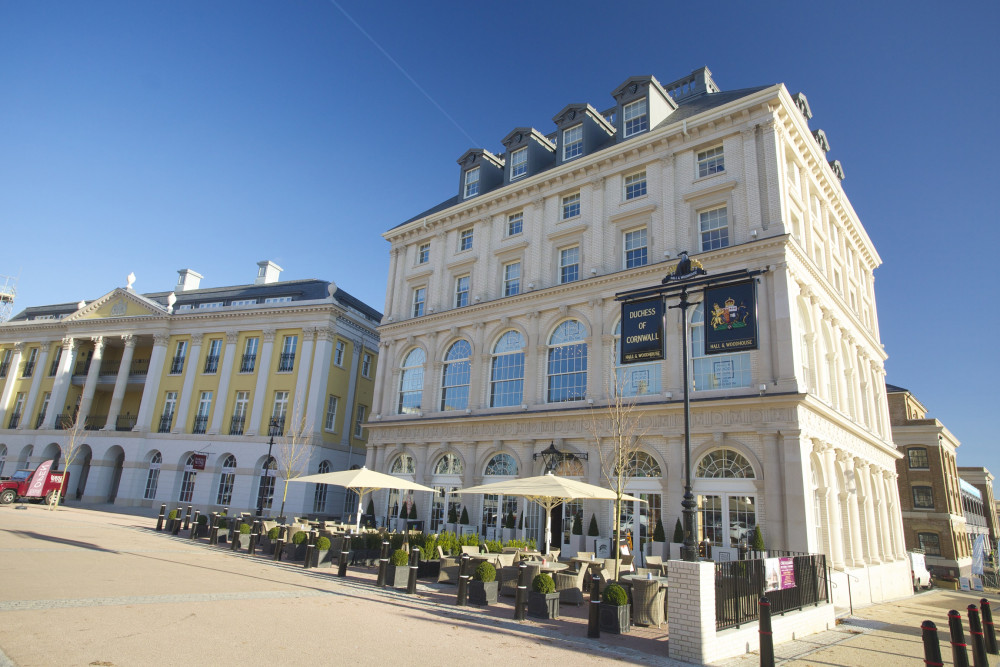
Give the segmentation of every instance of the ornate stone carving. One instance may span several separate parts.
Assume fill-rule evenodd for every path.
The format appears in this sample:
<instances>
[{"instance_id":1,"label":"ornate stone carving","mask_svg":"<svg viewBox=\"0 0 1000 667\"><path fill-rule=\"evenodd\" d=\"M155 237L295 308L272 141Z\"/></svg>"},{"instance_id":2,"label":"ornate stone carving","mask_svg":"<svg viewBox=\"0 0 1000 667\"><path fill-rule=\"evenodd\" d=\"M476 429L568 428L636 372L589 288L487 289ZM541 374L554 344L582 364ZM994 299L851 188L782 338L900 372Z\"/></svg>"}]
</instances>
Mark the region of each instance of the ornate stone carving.
<instances>
[{"instance_id":1,"label":"ornate stone carving","mask_svg":"<svg viewBox=\"0 0 1000 667\"><path fill-rule=\"evenodd\" d=\"M124 334L120 336L123 342L123 343L126 348L130 347L134 348L136 341L136 337L132 334Z\"/></svg>"},{"instance_id":2,"label":"ornate stone carving","mask_svg":"<svg viewBox=\"0 0 1000 667\"><path fill-rule=\"evenodd\" d=\"M154 346L164 346L168 345L169 341L169 335L162 333L153 333Z\"/></svg>"},{"instance_id":3,"label":"ornate stone carving","mask_svg":"<svg viewBox=\"0 0 1000 667\"><path fill-rule=\"evenodd\" d=\"M225 339L227 344L237 344L239 337L239 331L227 331L225 334Z\"/></svg>"},{"instance_id":4,"label":"ornate stone carving","mask_svg":"<svg viewBox=\"0 0 1000 667\"><path fill-rule=\"evenodd\" d=\"M202 343L205 334L200 333L196 333L191 335L192 346L200 346Z\"/></svg>"},{"instance_id":5,"label":"ornate stone carving","mask_svg":"<svg viewBox=\"0 0 1000 667\"><path fill-rule=\"evenodd\" d=\"M274 329L264 329L262 332L262 341L266 343L273 343L275 338L276 332Z\"/></svg>"}]
</instances>

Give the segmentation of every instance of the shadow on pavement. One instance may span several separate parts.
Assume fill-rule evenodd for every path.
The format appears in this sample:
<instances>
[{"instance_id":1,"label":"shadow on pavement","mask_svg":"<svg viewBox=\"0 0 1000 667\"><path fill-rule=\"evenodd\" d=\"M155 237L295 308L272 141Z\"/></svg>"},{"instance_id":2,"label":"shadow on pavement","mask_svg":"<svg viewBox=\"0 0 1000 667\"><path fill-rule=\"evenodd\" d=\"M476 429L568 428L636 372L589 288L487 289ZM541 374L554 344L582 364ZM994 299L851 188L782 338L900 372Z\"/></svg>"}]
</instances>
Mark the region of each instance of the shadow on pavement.
<instances>
[{"instance_id":1,"label":"shadow on pavement","mask_svg":"<svg viewBox=\"0 0 1000 667\"><path fill-rule=\"evenodd\" d=\"M50 535L42 534L31 531L3 530L5 532L17 536L44 541L57 543L80 548L102 552L116 554L120 554L119 551L104 548L91 543L84 542L62 538Z\"/></svg>"}]
</instances>

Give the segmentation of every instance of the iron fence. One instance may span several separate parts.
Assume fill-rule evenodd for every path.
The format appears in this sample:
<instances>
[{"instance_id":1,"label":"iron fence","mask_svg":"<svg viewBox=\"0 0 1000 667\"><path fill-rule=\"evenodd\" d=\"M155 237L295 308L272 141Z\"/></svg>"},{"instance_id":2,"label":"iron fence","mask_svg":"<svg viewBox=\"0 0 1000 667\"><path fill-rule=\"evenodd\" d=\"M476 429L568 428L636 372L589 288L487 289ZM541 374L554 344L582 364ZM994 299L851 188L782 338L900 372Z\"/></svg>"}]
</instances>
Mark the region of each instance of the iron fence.
<instances>
[{"instance_id":1,"label":"iron fence","mask_svg":"<svg viewBox=\"0 0 1000 667\"><path fill-rule=\"evenodd\" d=\"M733 627L759 620L759 598L765 594L767 578L764 558L757 558L750 560L717 562L715 569L716 603L716 630ZM815 554L791 555L794 585L787 588L767 591L772 616L829 602L829 590L826 575L826 555ZM777 552L768 551L770 557L779 557Z\"/></svg>"}]
</instances>

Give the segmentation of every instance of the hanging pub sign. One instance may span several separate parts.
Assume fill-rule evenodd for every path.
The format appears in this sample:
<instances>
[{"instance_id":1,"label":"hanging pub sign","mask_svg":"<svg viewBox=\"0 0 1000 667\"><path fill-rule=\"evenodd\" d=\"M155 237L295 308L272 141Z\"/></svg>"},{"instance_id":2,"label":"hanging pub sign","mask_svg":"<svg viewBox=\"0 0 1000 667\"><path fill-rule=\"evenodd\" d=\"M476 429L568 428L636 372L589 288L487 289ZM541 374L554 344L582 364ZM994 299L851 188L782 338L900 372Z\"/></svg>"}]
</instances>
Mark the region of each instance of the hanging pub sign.
<instances>
[{"instance_id":1,"label":"hanging pub sign","mask_svg":"<svg viewBox=\"0 0 1000 667\"><path fill-rule=\"evenodd\" d=\"M704 300L705 324L705 354L720 354L754 349L758 348L757 316L755 286L755 281L750 280L718 287L706 287L704 291Z\"/></svg>"},{"instance_id":2,"label":"hanging pub sign","mask_svg":"<svg viewBox=\"0 0 1000 667\"><path fill-rule=\"evenodd\" d=\"M621 321L621 356L620 363L624 364L660 360L664 359L663 338L663 298L657 297L649 300L623 303Z\"/></svg>"},{"instance_id":3,"label":"hanging pub sign","mask_svg":"<svg viewBox=\"0 0 1000 667\"><path fill-rule=\"evenodd\" d=\"M206 464L207 455L203 454L193 454L191 457L191 466L193 470L205 470Z\"/></svg>"}]
</instances>

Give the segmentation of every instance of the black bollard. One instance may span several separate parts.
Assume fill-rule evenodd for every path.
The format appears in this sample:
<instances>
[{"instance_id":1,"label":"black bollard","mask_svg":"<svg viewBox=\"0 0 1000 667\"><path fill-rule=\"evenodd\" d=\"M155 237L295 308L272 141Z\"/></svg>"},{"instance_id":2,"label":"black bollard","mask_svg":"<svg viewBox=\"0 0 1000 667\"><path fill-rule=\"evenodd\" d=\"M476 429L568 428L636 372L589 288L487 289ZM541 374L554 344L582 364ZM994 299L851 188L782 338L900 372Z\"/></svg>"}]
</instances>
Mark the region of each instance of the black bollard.
<instances>
[{"instance_id":1,"label":"black bollard","mask_svg":"<svg viewBox=\"0 0 1000 667\"><path fill-rule=\"evenodd\" d=\"M942 667L943 663L940 647L939 638L936 626L931 620L925 620L921 625L923 644L924 645L925 663L926 667Z\"/></svg>"},{"instance_id":2,"label":"black bollard","mask_svg":"<svg viewBox=\"0 0 1000 667\"><path fill-rule=\"evenodd\" d=\"M156 529L158 531L162 531L166 512L166 504L162 504L160 510L157 522Z\"/></svg>"},{"instance_id":3,"label":"black bollard","mask_svg":"<svg viewBox=\"0 0 1000 667\"><path fill-rule=\"evenodd\" d=\"M231 534L230 550L236 552L240 539L240 528L242 524L242 520L234 522L230 522L230 536Z\"/></svg>"},{"instance_id":4,"label":"black bollard","mask_svg":"<svg viewBox=\"0 0 1000 667\"><path fill-rule=\"evenodd\" d=\"M171 534L175 536L179 535L183 522L181 517L182 509L177 507L177 517L174 521L172 525Z\"/></svg>"},{"instance_id":5,"label":"black bollard","mask_svg":"<svg viewBox=\"0 0 1000 667\"><path fill-rule=\"evenodd\" d=\"M992 615L990 603L987 599L983 598L980 601L981 614L986 644L987 653L996 655L999 652Z\"/></svg>"},{"instance_id":6,"label":"black bollard","mask_svg":"<svg viewBox=\"0 0 1000 667\"><path fill-rule=\"evenodd\" d=\"M759 645L760 667L774 667L775 663L770 603L766 596L762 596L759 601Z\"/></svg>"},{"instance_id":7,"label":"black bollard","mask_svg":"<svg viewBox=\"0 0 1000 667\"><path fill-rule=\"evenodd\" d=\"M587 633L587 638L600 638L601 634L600 629L600 583L601 581L600 570L597 566L591 569L592 577L591 587L590 591L591 595L589 607L588 632Z\"/></svg>"},{"instance_id":8,"label":"black bollard","mask_svg":"<svg viewBox=\"0 0 1000 667\"><path fill-rule=\"evenodd\" d=\"M514 620L523 621L526 619L528 567L526 561L521 561L518 567L518 573L515 604Z\"/></svg>"},{"instance_id":9,"label":"black bollard","mask_svg":"<svg viewBox=\"0 0 1000 667\"><path fill-rule=\"evenodd\" d=\"M190 527L190 533L189 538L192 540L196 539L198 531L198 519L200 515L200 511L196 510Z\"/></svg>"},{"instance_id":10,"label":"black bollard","mask_svg":"<svg viewBox=\"0 0 1000 667\"><path fill-rule=\"evenodd\" d=\"M969 667L967 647L965 641L961 615L955 609L948 612L951 646L952 644L953 664L957 667Z\"/></svg>"},{"instance_id":11,"label":"black bollard","mask_svg":"<svg viewBox=\"0 0 1000 667\"><path fill-rule=\"evenodd\" d=\"M303 569L310 569L312 566L312 559L315 548L314 545L307 542L305 549L305 552L303 564Z\"/></svg>"},{"instance_id":12,"label":"black bollard","mask_svg":"<svg viewBox=\"0 0 1000 667\"><path fill-rule=\"evenodd\" d=\"M467 573L469 563L472 561L468 554L463 553L460 563L458 589L456 604L458 606L466 606L467 602L468 584L470 577Z\"/></svg>"},{"instance_id":13,"label":"black bollard","mask_svg":"<svg viewBox=\"0 0 1000 667\"><path fill-rule=\"evenodd\" d=\"M386 575L388 564L389 544L390 544L388 540L384 540L381 548L378 572L376 586L380 588L385 588Z\"/></svg>"},{"instance_id":14,"label":"black bollard","mask_svg":"<svg viewBox=\"0 0 1000 667\"><path fill-rule=\"evenodd\" d=\"M988 660L987 656L984 636L978 609L974 603L967 606L973 650L973 660L975 667L988 667Z\"/></svg>"},{"instance_id":15,"label":"black bollard","mask_svg":"<svg viewBox=\"0 0 1000 667\"><path fill-rule=\"evenodd\" d=\"M420 558L420 551L419 547L413 546L410 551L409 574L406 591L409 594L415 594L416 592L417 577L418 573Z\"/></svg>"},{"instance_id":16,"label":"black bollard","mask_svg":"<svg viewBox=\"0 0 1000 667\"><path fill-rule=\"evenodd\" d=\"M192 514L192 506L188 505L186 510L186 514L184 520L184 530L188 530L190 526L190 522Z\"/></svg>"},{"instance_id":17,"label":"black bollard","mask_svg":"<svg viewBox=\"0 0 1000 667\"><path fill-rule=\"evenodd\" d=\"M341 578L346 577L348 563L350 544L350 537L346 535L343 538L337 576Z\"/></svg>"},{"instance_id":18,"label":"black bollard","mask_svg":"<svg viewBox=\"0 0 1000 667\"><path fill-rule=\"evenodd\" d=\"M273 561L280 561L281 559L283 549L285 542L280 536L275 542L275 547L273 555Z\"/></svg>"}]
</instances>

